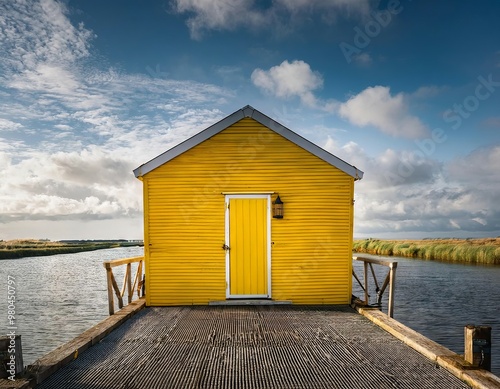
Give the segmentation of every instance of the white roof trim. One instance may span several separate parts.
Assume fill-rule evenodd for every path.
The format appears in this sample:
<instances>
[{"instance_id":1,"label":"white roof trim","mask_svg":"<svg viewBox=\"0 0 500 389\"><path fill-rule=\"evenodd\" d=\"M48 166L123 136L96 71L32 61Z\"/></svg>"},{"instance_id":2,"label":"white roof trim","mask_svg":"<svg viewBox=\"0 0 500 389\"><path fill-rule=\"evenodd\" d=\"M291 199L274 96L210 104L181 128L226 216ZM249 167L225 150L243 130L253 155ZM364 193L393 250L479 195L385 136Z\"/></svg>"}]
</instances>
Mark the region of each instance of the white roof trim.
<instances>
[{"instance_id":1,"label":"white roof trim","mask_svg":"<svg viewBox=\"0 0 500 389\"><path fill-rule=\"evenodd\" d=\"M353 177L357 180L363 178L363 172L355 167L349 164L318 146L285 127L279 123L248 105L239 110L181 143L135 169L134 173L136 177L140 177L146 174L222 131L233 124L246 117L252 118L261 124L292 142L328 163L334 166Z\"/></svg>"}]
</instances>

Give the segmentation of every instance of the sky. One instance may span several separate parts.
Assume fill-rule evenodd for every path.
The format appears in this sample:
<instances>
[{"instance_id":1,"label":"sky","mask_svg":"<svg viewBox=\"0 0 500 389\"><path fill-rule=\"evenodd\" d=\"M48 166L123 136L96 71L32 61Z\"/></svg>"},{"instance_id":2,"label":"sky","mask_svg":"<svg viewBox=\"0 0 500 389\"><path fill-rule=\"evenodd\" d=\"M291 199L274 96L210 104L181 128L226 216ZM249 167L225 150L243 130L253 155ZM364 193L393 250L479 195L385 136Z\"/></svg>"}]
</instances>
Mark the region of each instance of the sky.
<instances>
[{"instance_id":1,"label":"sky","mask_svg":"<svg viewBox=\"0 0 500 389\"><path fill-rule=\"evenodd\" d=\"M363 179L355 184L355 237L414 239L436 237L495 237L500 235L500 2L493 0L386 0L132 0L112 1L90 0L0 0L0 239L34 238L45 239L142 239L142 183L133 176L133 169L248 104L365 172Z\"/></svg>"}]
</instances>

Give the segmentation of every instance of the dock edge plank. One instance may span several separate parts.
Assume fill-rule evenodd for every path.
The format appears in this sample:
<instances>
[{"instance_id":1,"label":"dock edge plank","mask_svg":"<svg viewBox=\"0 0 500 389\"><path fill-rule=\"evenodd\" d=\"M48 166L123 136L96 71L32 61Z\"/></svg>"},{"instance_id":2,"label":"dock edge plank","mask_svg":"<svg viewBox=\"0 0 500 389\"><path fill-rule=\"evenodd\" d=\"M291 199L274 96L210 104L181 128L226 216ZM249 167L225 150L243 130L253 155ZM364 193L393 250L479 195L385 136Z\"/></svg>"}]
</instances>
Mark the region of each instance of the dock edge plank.
<instances>
[{"instance_id":1,"label":"dock edge plank","mask_svg":"<svg viewBox=\"0 0 500 389\"><path fill-rule=\"evenodd\" d=\"M401 341L447 370L460 379L475 389L500 389L500 378L493 374L485 370L474 366L469 363L460 355L437 343L397 321L376 308L370 308L356 307L357 311L377 325L388 332Z\"/></svg>"}]
</instances>

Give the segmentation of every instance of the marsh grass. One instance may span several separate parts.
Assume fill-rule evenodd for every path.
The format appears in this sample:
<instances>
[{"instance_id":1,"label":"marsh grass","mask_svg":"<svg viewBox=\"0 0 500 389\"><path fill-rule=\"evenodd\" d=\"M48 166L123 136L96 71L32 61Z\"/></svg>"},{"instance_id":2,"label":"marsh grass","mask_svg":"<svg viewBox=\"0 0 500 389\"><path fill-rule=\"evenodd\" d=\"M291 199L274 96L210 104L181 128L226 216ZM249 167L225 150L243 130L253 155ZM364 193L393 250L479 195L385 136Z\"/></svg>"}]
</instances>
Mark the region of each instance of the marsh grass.
<instances>
[{"instance_id":1,"label":"marsh grass","mask_svg":"<svg viewBox=\"0 0 500 389\"><path fill-rule=\"evenodd\" d=\"M486 238L482 239L436 239L414 240L383 240L375 239L355 240L353 246L353 252L381 255L409 257L431 260L446 261L473 264L483 264L500 265L500 238Z\"/></svg>"},{"instance_id":2,"label":"marsh grass","mask_svg":"<svg viewBox=\"0 0 500 389\"><path fill-rule=\"evenodd\" d=\"M0 241L0 259L12 259L25 257L40 256L75 253L117 247L129 246L134 245L139 245L136 243L131 243L124 241L86 241L64 242L30 239L20 240Z\"/></svg>"}]
</instances>

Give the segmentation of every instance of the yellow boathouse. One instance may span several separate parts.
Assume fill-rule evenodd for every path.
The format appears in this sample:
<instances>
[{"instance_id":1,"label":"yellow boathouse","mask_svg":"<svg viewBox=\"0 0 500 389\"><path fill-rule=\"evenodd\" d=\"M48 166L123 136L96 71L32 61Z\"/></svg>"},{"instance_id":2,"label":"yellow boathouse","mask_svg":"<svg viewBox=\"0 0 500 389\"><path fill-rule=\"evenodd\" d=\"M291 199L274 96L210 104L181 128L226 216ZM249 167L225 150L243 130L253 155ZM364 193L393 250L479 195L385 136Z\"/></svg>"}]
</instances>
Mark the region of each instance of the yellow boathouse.
<instances>
[{"instance_id":1,"label":"yellow boathouse","mask_svg":"<svg viewBox=\"0 0 500 389\"><path fill-rule=\"evenodd\" d=\"M285 300L297 304L347 304L351 301L353 212L354 181L362 178L363 172L303 138L252 107L246 106L134 170L134 174L143 181L146 302L148 306L207 304L211 302L235 299Z\"/></svg>"}]
</instances>

